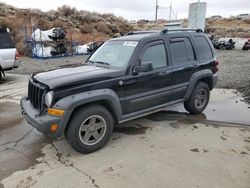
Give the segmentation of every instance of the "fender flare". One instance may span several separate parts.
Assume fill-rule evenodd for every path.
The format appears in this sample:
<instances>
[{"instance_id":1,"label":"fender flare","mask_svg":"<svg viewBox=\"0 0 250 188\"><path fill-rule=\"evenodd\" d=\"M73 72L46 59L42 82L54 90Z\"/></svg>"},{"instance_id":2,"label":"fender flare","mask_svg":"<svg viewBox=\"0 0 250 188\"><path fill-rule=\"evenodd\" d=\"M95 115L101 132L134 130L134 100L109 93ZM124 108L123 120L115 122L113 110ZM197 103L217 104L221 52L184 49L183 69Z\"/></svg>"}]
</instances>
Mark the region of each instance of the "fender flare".
<instances>
[{"instance_id":1,"label":"fender flare","mask_svg":"<svg viewBox=\"0 0 250 188\"><path fill-rule=\"evenodd\" d=\"M199 80L203 79L204 78L208 78L208 77L212 79L213 81L214 76L211 70L209 69L205 69L207 70L202 70L195 73L194 73L190 79L188 88L184 97L185 100L188 100L190 97L194 88ZM214 83L212 87L213 89L214 85Z\"/></svg>"},{"instance_id":2,"label":"fender flare","mask_svg":"<svg viewBox=\"0 0 250 188\"><path fill-rule=\"evenodd\" d=\"M68 125L68 123L72 114L76 108L85 104L93 102L103 101L107 102L112 109L112 112L111 112L115 119L119 122L121 118L122 114L122 110L119 98L115 92L113 90L109 89L102 89L98 90L94 90L76 94L63 98L57 102L56 103L53 107L53 108L65 110L65 113L61 121L60 129L58 130L57 135L57 136L61 136L65 134L64 133Z\"/></svg>"},{"instance_id":3,"label":"fender flare","mask_svg":"<svg viewBox=\"0 0 250 188\"><path fill-rule=\"evenodd\" d=\"M71 111L71 112L78 107L88 103L102 101L106 101L104 102L108 103L109 107L111 107L113 116L115 116L114 118L118 120L118 122L121 118L122 114L122 110L119 98L115 92L113 90L109 89L100 89L98 90L94 90L76 94L63 98L57 102L54 106L54 108L59 109L67 110Z\"/></svg>"}]
</instances>

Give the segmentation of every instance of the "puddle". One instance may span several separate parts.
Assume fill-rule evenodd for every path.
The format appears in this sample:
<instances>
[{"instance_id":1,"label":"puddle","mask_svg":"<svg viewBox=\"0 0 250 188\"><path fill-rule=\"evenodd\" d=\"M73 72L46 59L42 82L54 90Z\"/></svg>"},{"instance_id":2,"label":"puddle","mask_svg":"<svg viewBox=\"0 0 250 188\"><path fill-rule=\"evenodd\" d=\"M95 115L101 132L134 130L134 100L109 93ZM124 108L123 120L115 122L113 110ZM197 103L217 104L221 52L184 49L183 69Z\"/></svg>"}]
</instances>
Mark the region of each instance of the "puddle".
<instances>
[{"instance_id":1,"label":"puddle","mask_svg":"<svg viewBox=\"0 0 250 188\"><path fill-rule=\"evenodd\" d=\"M42 156L41 150L44 145L51 142L48 138L39 133L29 125L26 122L21 115L20 110L18 105L14 103L0 103L0 168L0 180L10 175L15 172L20 170L24 170L32 166L37 163L36 159Z\"/></svg>"},{"instance_id":2,"label":"puddle","mask_svg":"<svg viewBox=\"0 0 250 188\"><path fill-rule=\"evenodd\" d=\"M175 105L168 107L164 111L148 116L148 119L155 121L163 121L168 120L171 118L176 118L182 120L188 120L192 122L210 121L227 123L232 124L246 125L250 125L250 106L244 102L241 96L232 91L227 91L218 89L212 94L211 99L207 107L203 113L198 115L190 115L184 108L182 104Z\"/></svg>"},{"instance_id":3,"label":"puddle","mask_svg":"<svg viewBox=\"0 0 250 188\"><path fill-rule=\"evenodd\" d=\"M145 134L147 129L149 129L149 127L145 127L139 124L127 126L125 125L120 124L122 125L117 126L114 128L114 132L122 133L128 135L136 135Z\"/></svg>"}]
</instances>

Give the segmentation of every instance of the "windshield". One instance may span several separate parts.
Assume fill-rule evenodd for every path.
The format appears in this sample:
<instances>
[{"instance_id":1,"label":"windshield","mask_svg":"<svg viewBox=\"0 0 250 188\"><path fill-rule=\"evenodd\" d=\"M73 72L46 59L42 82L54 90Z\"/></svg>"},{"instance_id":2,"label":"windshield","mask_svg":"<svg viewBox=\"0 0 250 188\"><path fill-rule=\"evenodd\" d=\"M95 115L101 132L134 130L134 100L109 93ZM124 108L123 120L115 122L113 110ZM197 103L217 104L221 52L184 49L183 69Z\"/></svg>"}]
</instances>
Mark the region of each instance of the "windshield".
<instances>
[{"instance_id":1,"label":"windshield","mask_svg":"<svg viewBox=\"0 0 250 188\"><path fill-rule=\"evenodd\" d=\"M134 41L107 41L90 57L89 62L93 63L97 63L105 65L109 65L119 67L123 67L127 65L138 42Z\"/></svg>"}]
</instances>

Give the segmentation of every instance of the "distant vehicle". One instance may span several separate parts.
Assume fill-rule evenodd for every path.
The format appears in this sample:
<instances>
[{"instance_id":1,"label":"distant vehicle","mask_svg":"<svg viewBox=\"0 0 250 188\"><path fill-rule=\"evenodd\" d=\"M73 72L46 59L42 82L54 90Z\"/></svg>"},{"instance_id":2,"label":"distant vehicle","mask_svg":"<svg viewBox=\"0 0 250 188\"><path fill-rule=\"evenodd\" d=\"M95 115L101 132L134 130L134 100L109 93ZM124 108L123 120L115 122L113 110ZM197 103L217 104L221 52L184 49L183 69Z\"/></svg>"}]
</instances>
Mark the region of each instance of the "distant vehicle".
<instances>
[{"instance_id":1,"label":"distant vehicle","mask_svg":"<svg viewBox=\"0 0 250 188\"><path fill-rule=\"evenodd\" d=\"M243 50L250 50L250 39L248 39L247 43L246 41L242 49Z\"/></svg>"},{"instance_id":2,"label":"distant vehicle","mask_svg":"<svg viewBox=\"0 0 250 188\"><path fill-rule=\"evenodd\" d=\"M246 14L248 13L244 14L240 14L235 17L238 18L246 19L250 18L250 14Z\"/></svg>"},{"instance_id":3,"label":"distant vehicle","mask_svg":"<svg viewBox=\"0 0 250 188\"><path fill-rule=\"evenodd\" d=\"M136 20L130 20L129 23L132 24L136 24L137 23Z\"/></svg>"},{"instance_id":4,"label":"distant vehicle","mask_svg":"<svg viewBox=\"0 0 250 188\"><path fill-rule=\"evenodd\" d=\"M211 16L210 19L221 19L223 17L219 15L213 15L215 16Z\"/></svg>"},{"instance_id":5,"label":"distant vehicle","mask_svg":"<svg viewBox=\"0 0 250 188\"><path fill-rule=\"evenodd\" d=\"M224 50L234 50L235 48L235 42L231 39L230 39L227 41L223 40L219 41L220 40L213 38L215 39L212 39L212 42L215 49ZM210 37L211 40L212 37Z\"/></svg>"},{"instance_id":6,"label":"distant vehicle","mask_svg":"<svg viewBox=\"0 0 250 188\"><path fill-rule=\"evenodd\" d=\"M203 112L209 102L210 92L215 86L217 81L218 62L216 59L215 51L210 41L207 37L201 30L189 29L180 29L174 30L164 29L166 30L155 32L131 32L127 35L120 37L108 40L90 56L86 63L76 67L66 68L34 74L29 80L28 92L28 96L21 99L21 106L22 114L29 123L41 132L55 138L65 136L73 148L80 153L90 153L102 148L107 143L111 136L114 126L121 123L163 110L167 106L179 103L183 103L186 110L192 114L198 114Z\"/></svg>"},{"instance_id":7,"label":"distant vehicle","mask_svg":"<svg viewBox=\"0 0 250 188\"><path fill-rule=\"evenodd\" d=\"M87 53L93 53L105 42L103 41L95 41L97 42L93 42L89 44L89 47L87 51L89 52Z\"/></svg>"},{"instance_id":8,"label":"distant vehicle","mask_svg":"<svg viewBox=\"0 0 250 188\"><path fill-rule=\"evenodd\" d=\"M6 28L0 28L0 78L1 80L4 75L4 71L12 70L10 69L17 68L20 64L20 60L18 59L19 55L11 38Z\"/></svg>"}]
</instances>

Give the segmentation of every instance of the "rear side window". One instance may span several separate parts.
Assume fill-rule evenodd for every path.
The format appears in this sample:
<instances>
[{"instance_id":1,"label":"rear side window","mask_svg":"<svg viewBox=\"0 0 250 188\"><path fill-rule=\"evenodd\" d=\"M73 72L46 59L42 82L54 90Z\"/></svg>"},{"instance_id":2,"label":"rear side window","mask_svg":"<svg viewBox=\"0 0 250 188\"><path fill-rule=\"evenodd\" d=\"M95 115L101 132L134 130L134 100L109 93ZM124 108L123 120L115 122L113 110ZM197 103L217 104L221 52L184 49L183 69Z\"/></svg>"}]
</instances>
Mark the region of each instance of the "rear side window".
<instances>
[{"instance_id":1,"label":"rear side window","mask_svg":"<svg viewBox=\"0 0 250 188\"><path fill-rule=\"evenodd\" d=\"M193 46L189 38L185 37L181 38L174 38L170 39L170 46L172 55L173 63L176 64L187 64L196 60L196 59Z\"/></svg>"},{"instance_id":2,"label":"rear side window","mask_svg":"<svg viewBox=\"0 0 250 188\"><path fill-rule=\"evenodd\" d=\"M143 55L142 59L142 63L145 62L151 62L153 66L154 69L167 66L166 56L166 52L164 44L159 44L157 45L152 46L148 48L147 48Z\"/></svg>"},{"instance_id":3,"label":"rear side window","mask_svg":"<svg viewBox=\"0 0 250 188\"><path fill-rule=\"evenodd\" d=\"M185 42L184 40L174 41L172 40L170 44L170 45L173 61L174 64L185 64L188 60L188 56L186 48Z\"/></svg>"},{"instance_id":4,"label":"rear side window","mask_svg":"<svg viewBox=\"0 0 250 188\"><path fill-rule=\"evenodd\" d=\"M9 34L10 33L0 33L0 49L4 49L15 48L14 44Z\"/></svg>"},{"instance_id":5,"label":"rear side window","mask_svg":"<svg viewBox=\"0 0 250 188\"><path fill-rule=\"evenodd\" d=\"M194 42L197 48L199 55L201 59L208 59L213 57L212 51L208 42L206 38L202 36L198 36L194 37Z\"/></svg>"}]
</instances>

